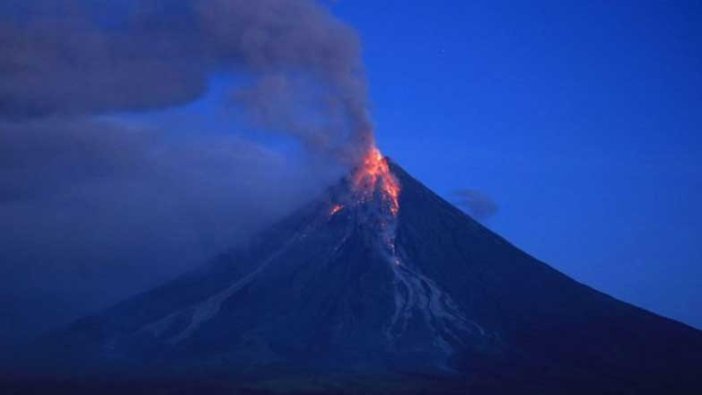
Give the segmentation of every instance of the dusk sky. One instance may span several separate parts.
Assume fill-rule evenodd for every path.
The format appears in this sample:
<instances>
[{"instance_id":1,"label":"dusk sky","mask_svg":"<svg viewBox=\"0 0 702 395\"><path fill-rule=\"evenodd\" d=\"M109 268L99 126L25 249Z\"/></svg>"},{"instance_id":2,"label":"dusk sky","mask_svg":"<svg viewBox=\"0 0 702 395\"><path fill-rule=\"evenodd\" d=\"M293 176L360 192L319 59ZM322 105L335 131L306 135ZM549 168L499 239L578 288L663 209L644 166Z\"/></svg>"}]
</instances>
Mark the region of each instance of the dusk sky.
<instances>
[{"instance_id":1,"label":"dusk sky","mask_svg":"<svg viewBox=\"0 0 702 395\"><path fill-rule=\"evenodd\" d=\"M435 2L356 0L338 2L333 11L360 31L369 76L377 137L384 152L437 192L450 200L454 190L467 188L480 190L497 201L500 211L485 224L521 248L576 279L626 301L702 328L702 75L702 3L694 1L441 1Z\"/></svg>"}]
</instances>

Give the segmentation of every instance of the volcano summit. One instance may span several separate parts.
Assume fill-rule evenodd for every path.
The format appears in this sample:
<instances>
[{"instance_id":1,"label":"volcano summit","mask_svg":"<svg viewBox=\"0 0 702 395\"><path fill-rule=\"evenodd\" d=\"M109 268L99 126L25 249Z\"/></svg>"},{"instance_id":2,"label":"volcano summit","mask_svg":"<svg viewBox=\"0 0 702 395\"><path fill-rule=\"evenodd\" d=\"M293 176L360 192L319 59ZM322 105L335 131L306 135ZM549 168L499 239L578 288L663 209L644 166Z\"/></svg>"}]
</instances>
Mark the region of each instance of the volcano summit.
<instances>
[{"instance_id":1,"label":"volcano summit","mask_svg":"<svg viewBox=\"0 0 702 395\"><path fill-rule=\"evenodd\" d=\"M520 251L427 189L396 165L375 152L362 167L318 198L240 248L224 253L200 269L43 338L23 354L33 367L85 383L127 376L131 383L184 381L203 384L210 392L361 393L581 394L665 394L702 393L702 332L614 299L573 280ZM95 390L90 384L74 384L73 392Z\"/></svg>"}]
</instances>

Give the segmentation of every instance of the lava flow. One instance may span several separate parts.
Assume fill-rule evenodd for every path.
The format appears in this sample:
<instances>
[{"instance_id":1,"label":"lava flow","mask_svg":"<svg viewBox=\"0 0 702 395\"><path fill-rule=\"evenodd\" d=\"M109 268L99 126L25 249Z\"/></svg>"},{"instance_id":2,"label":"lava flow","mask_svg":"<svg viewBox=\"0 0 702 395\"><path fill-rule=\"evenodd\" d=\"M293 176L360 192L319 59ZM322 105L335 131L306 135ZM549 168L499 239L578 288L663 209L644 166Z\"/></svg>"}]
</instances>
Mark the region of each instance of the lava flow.
<instances>
[{"instance_id":1,"label":"lava flow","mask_svg":"<svg viewBox=\"0 0 702 395\"><path fill-rule=\"evenodd\" d=\"M390 170L387 160L376 147L372 147L364 158L362 163L354 175L353 180L354 189L360 194L361 199L365 200L369 200L378 192L382 199L389 204L389 209L393 216L397 215L399 211L399 201L400 187L399 183Z\"/></svg>"},{"instance_id":2,"label":"lava flow","mask_svg":"<svg viewBox=\"0 0 702 395\"><path fill-rule=\"evenodd\" d=\"M344 208L344 206L339 204L334 204L330 210L330 215L333 216Z\"/></svg>"}]
</instances>

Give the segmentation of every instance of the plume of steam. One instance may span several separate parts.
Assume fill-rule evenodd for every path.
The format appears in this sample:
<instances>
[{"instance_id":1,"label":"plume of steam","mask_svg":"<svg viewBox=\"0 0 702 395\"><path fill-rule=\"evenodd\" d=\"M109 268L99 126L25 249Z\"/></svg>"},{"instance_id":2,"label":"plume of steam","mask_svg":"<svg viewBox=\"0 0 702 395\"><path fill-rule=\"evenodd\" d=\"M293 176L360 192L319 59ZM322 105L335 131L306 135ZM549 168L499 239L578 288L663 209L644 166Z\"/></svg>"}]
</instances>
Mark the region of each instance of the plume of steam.
<instances>
[{"instance_id":1,"label":"plume of steam","mask_svg":"<svg viewBox=\"0 0 702 395\"><path fill-rule=\"evenodd\" d=\"M214 73L232 73L244 82L234 90L233 100L255 124L269 131L290 134L307 148L351 162L372 143L372 127L368 115L367 86L361 59L359 41L354 31L333 17L329 11L313 0L125 0L122 4L103 8L88 0L7 0L0 8L0 85L0 117L16 120L54 115L83 116L124 111L162 108L194 100L205 92L208 79Z\"/></svg>"},{"instance_id":2,"label":"plume of steam","mask_svg":"<svg viewBox=\"0 0 702 395\"><path fill-rule=\"evenodd\" d=\"M38 289L74 295L80 309L92 308L153 284L233 244L296 205L318 187L314 180L326 177L320 166L292 170L287 161L264 147L226 135L191 136L166 131L131 127L123 115L178 107L205 96L212 76L231 75L229 100L221 104L256 128L292 137L317 158L353 165L374 141L368 112L367 89L357 35L315 0L127 0L98 2L93 0L1 0L0 5L0 224L0 293L16 292L18 300ZM83 284L70 275L70 267L78 265L96 274ZM32 312L58 298L52 297L17 310Z\"/></svg>"},{"instance_id":3,"label":"plume of steam","mask_svg":"<svg viewBox=\"0 0 702 395\"><path fill-rule=\"evenodd\" d=\"M361 58L359 41L354 31L334 18L315 1L285 0L210 0L199 2L199 12L207 29L206 36L212 38L216 56L241 61L254 75L254 81L235 95L235 101L249 110L253 119L261 125L291 134L300 139L306 147L336 154L347 160L365 152L372 141L372 128L368 113L367 86Z\"/></svg>"},{"instance_id":4,"label":"plume of steam","mask_svg":"<svg viewBox=\"0 0 702 395\"><path fill-rule=\"evenodd\" d=\"M494 216L499 211L499 207L494 200L483 192L473 189L463 189L454 192L454 196L457 204L465 210L469 214L479 221L484 221Z\"/></svg>"}]
</instances>

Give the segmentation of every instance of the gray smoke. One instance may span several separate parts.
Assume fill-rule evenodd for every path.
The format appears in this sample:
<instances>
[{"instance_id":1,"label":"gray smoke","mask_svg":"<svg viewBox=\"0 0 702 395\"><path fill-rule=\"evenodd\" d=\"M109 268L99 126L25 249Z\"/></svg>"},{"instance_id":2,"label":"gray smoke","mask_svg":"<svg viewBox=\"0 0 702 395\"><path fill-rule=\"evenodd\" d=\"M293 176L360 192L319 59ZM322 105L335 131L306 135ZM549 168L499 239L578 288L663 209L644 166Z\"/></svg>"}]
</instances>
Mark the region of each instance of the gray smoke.
<instances>
[{"instance_id":1,"label":"gray smoke","mask_svg":"<svg viewBox=\"0 0 702 395\"><path fill-rule=\"evenodd\" d=\"M21 124L0 122L0 296L0 310L0 345L14 337L35 333L153 286L182 272L202 264L217 254L233 247L319 193L329 177L312 164L295 160L248 141L222 134L176 138L161 130L130 127L109 121L46 120L25 122Z\"/></svg>"},{"instance_id":2,"label":"gray smoke","mask_svg":"<svg viewBox=\"0 0 702 395\"><path fill-rule=\"evenodd\" d=\"M232 246L316 194L334 175L335 165L351 166L374 140L367 110L367 89L357 35L314 0L126 0L108 2L89 0L4 0L0 2L0 279L0 321L0 345L14 334L26 334L109 303L175 275ZM191 114L174 116L168 124L133 122L133 118L182 112L187 104L209 97L212 80L226 75L226 93L212 105L229 115L215 122L207 115L190 120ZM248 137L260 131L295 142L306 154L299 158Z\"/></svg>"},{"instance_id":3,"label":"gray smoke","mask_svg":"<svg viewBox=\"0 0 702 395\"><path fill-rule=\"evenodd\" d=\"M206 26L205 34L212 42L216 56L241 62L255 74L253 82L235 94L235 101L247 108L255 121L270 129L291 133L309 148L337 154L346 160L356 159L372 142L372 128L368 113L367 86L361 58L359 41L354 31L334 18L314 1L286 0L211 0L198 2L199 12Z\"/></svg>"},{"instance_id":4,"label":"gray smoke","mask_svg":"<svg viewBox=\"0 0 702 395\"><path fill-rule=\"evenodd\" d=\"M305 147L351 163L372 143L372 127L368 115L367 86L360 53L360 44L354 31L336 19L314 0L126 0L110 6L89 0L8 0L0 6L0 85L0 118L19 120L47 116L86 115L160 108L189 102L203 95L212 73L230 73L240 78L237 86L232 88L232 103L239 106L254 124L268 131L292 135Z\"/></svg>"},{"instance_id":5,"label":"gray smoke","mask_svg":"<svg viewBox=\"0 0 702 395\"><path fill-rule=\"evenodd\" d=\"M498 204L488 195L481 191L473 189L463 189L454 192L454 197L457 205L461 207L470 215L478 221L484 221L494 216L499 210Z\"/></svg>"}]
</instances>

